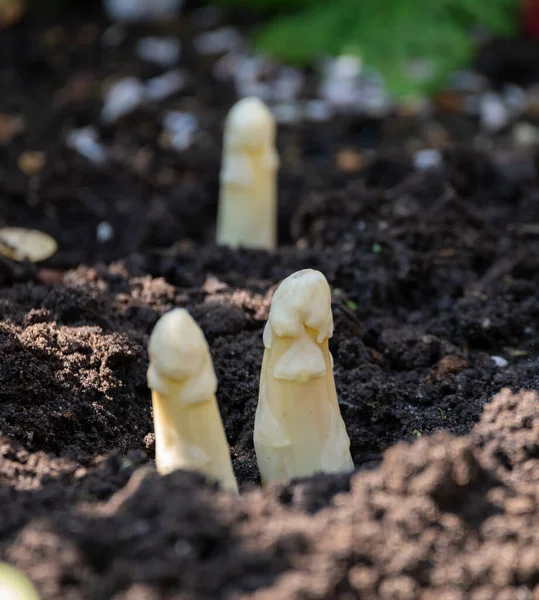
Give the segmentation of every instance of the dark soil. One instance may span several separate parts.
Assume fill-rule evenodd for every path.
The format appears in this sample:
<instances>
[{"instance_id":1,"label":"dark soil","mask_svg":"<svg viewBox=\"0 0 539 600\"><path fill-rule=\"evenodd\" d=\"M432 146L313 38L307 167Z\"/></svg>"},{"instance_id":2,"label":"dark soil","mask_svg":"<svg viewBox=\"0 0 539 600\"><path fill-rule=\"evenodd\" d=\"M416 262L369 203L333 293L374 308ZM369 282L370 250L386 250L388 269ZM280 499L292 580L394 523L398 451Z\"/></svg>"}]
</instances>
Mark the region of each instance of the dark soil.
<instances>
[{"instance_id":1,"label":"dark soil","mask_svg":"<svg viewBox=\"0 0 539 600\"><path fill-rule=\"evenodd\" d=\"M0 555L31 575L44 600L206 598L452 600L539 599L539 397L532 393L496 392L538 389L539 177L535 153L515 150L497 140L488 155L471 148L476 125L460 115L436 115L451 137L441 168L416 173L401 136L420 136L424 126L391 117L385 124L346 120L280 129L280 249L276 252L234 251L213 246L222 122L233 92L212 80L190 46L188 22L165 27L186 39L182 65L192 73L193 85L170 100L127 117L99 132L114 154L108 165L96 168L64 146L64 135L73 127L97 122L100 85L109 74L151 76L151 68L133 58L133 44L146 31L132 31L114 51L101 46L102 17L55 27L26 22L0 36L20 53L1 54L2 112L23 114L27 131L0 144L0 222L46 230L59 241L59 253L40 266L0 261ZM283 277L305 266L322 270L333 287L335 334L331 342L338 393L358 474L317 478L261 490L251 438L263 348L261 337L273 289ZM196 475L180 472L161 478L154 471L151 405L146 379L148 337L159 316L176 305L188 308L207 336L219 382L218 399L242 495L238 501ZM167 107L197 112L202 130L193 147L181 154L159 145L159 113ZM33 176L18 168L22 151L43 151L45 166ZM338 169L338 153L353 148L365 161L357 173ZM113 227L113 239L100 244L95 229L104 220ZM374 130L380 150L369 154L366 140Z\"/></svg>"}]
</instances>

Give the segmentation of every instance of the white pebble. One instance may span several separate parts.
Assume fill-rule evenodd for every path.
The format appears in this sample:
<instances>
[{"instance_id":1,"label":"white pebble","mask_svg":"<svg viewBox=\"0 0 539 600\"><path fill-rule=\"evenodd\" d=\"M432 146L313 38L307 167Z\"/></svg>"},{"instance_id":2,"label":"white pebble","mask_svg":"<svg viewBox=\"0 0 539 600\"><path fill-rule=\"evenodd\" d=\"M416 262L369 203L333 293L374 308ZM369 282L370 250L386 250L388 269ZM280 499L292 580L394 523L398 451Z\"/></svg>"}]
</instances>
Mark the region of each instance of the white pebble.
<instances>
[{"instance_id":1,"label":"white pebble","mask_svg":"<svg viewBox=\"0 0 539 600\"><path fill-rule=\"evenodd\" d=\"M146 97L152 101L160 101L174 94L179 91L185 86L186 80L184 74L178 70L173 70L153 78L149 79L146 83Z\"/></svg>"},{"instance_id":2,"label":"white pebble","mask_svg":"<svg viewBox=\"0 0 539 600\"><path fill-rule=\"evenodd\" d=\"M323 68L323 75L319 92L320 96L338 110L357 110L357 104L359 92L359 79L362 69L362 65L361 61L358 57L350 55L344 55L335 59L326 61Z\"/></svg>"},{"instance_id":3,"label":"white pebble","mask_svg":"<svg viewBox=\"0 0 539 600\"><path fill-rule=\"evenodd\" d=\"M273 96L276 101L285 102L295 99L300 92L304 82L304 77L302 72L297 69L289 67L283 67L278 73L276 78L271 83L273 91Z\"/></svg>"},{"instance_id":4,"label":"white pebble","mask_svg":"<svg viewBox=\"0 0 539 600\"><path fill-rule=\"evenodd\" d=\"M176 64L180 58L181 50L181 45L179 40L174 37L165 37L161 38L153 36L149 36L139 40L137 44L137 53L142 59L149 63L156 64L163 67L170 67Z\"/></svg>"},{"instance_id":5,"label":"white pebble","mask_svg":"<svg viewBox=\"0 0 539 600\"><path fill-rule=\"evenodd\" d=\"M199 126L196 117L190 113L177 111L169 111L164 116L162 122L164 129L172 134L170 141L171 147L178 151L185 151L192 143Z\"/></svg>"},{"instance_id":6,"label":"white pebble","mask_svg":"<svg viewBox=\"0 0 539 600\"><path fill-rule=\"evenodd\" d=\"M415 153L414 158L414 165L417 170L425 170L437 167L441 165L442 161L442 155L438 150L434 149L424 149Z\"/></svg>"},{"instance_id":7,"label":"white pebble","mask_svg":"<svg viewBox=\"0 0 539 600\"><path fill-rule=\"evenodd\" d=\"M237 82L247 82L252 83L258 81L264 69L265 61L262 57L257 55L253 56L242 56L237 57L235 73L234 74Z\"/></svg>"},{"instance_id":8,"label":"white pebble","mask_svg":"<svg viewBox=\"0 0 539 600\"><path fill-rule=\"evenodd\" d=\"M386 116L390 112L392 105L389 96L381 85L370 85L362 86L358 89L358 106L362 112L372 117L379 118Z\"/></svg>"},{"instance_id":9,"label":"white pebble","mask_svg":"<svg viewBox=\"0 0 539 600\"><path fill-rule=\"evenodd\" d=\"M490 358L494 361L497 366L501 368L505 367L508 365L508 361L502 357L498 356L491 356Z\"/></svg>"},{"instance_id":10,"label":"white pebble","mask_svg":"<svg viewBox=\"0 0 539 600\"><path fill-rule=\"evenodd\" d=\"M288 102L290 103L279 103L271 108L276 120L279 124L290 125L296 124L301 120L302 116L301 106L296 103Z\"/></svg>"},{"instance_id":11,"label":"white pebble","mask_svg":"<svg viewBox=\"0 0 539 600\"><path fill-rule=\"evenodd\" d=\"M167 130L175 133L186 130L193 131L198 128L198 122L195 116L188 112L174 111L168 111L164 116L162 121L163 127Z\"/></svg>"},{"instance_id":12,"label":"white pebble","mask_svg":"<svg viewBox=\"0 0 539 600\"><path fill-rule=\"evenodd\" d=\"M194 131L184 130L173 135L170 141L171 147L180 152L185 150L189 148L193 142L194 136Z\"/></svg>"},{"instance_id":13,"label":"white pebble","mask_svg":"<svg viewBox=\"0 0 539 600\"><path fill-rule=\"evenodd\" d=\"M99 136L97 131L93 126L89 126L80 129L76 129L69 132L66 138L66 144L94 164L102 164L106 162L107 158L107 153L105 148L99 141Z\"/></svg>"},{"instance_id":14,"label":"white pebble","mask_svg":"<svg viewBox=\"0 0 539 600\"><path fill-rule=\"evenodd\" d=\"M317 122L325 122L330 120L335 113L329 103L324 100L318 99L313 99L305 102L304 109L305 118L310 121Z\"/></svg>"},{"instance_id":15,"label":"white pebble","mask_svg":"<svg viewBox=\"0 0 539 600\"><path fill-rule=\"evenodd\" d=\"M481 97L480 104L480 119L483 129L491 133L495 133L501 129L507 124L509 117L509 112L505 104L500 96L493 92L488 92Z\"/></svg>"},{"instance_id":16,"label":"white pebble","mask_svg":"<svg viewBox=\"0 0 539 600\"><path fill-rule=\"evenodd\" d=\"M107 13L112 20L125 22L162 21L173 17L181 7L183 0L105 0L104 5Z\"/></svg>"},{"instance_id":17,"label":"white pebble","mask_svg":"<svg viewBox=\"0 0 539 600\"><path fill-rule=\"evenodd\" d=\"M527 147L539 146L539 128L527 122L519 122L513 127L512 136L514 141L518 146Z\"/></svg>"},{"instance_id":18,"label":"white pebble","mask_svg":"<svg viewBox=\"0 0 539 600\"><path fill-rule=\"evenodd\" d=\"M329 77L339 79L352 79L358 77L361 73L363 64L359 57L352 55L342 55L327 64L328 74Z\"/></svg>"},{"instance_id":19,"label":"white pebble","mask_svg":"<svg viewBox=\"0 0 539 600\"><path fill-rule=\"evenodd\" d=\"M145 95L145 86L137 77L127 77L113 84L105 93L104 104L101 115L101 120L106 123L110 123L114 122L121 117L133 111L139 107L143 100Z\"/></svg>"},{"instance_id":20,"label":"white pebble","mask_svg":"<svg viewBox=\"0 0 539 600\"><path fill-rule=\"evenodd\" d=\"M109 222L103 221L97 226L96 233L96 238L99 243L105 243L111 240L114 235L114 231Z\"/></svg>"},{"instance_id":21,"label":"white pebble","mask_svg":"<svg viewBox=\"0 0 539 600\"><path fill-rule=\"evenodd\" d=\"M359 89L357 83L353 80L342 80L338 79L334 80L328 79L323 82L320 91L321 97L334 107L340 110L344 110L356 107L357 109L357 104Z\"/></svg>"},{"instance_id":22,"label":"white pebble","mask_svg":"<svg viewBox=\"0 0 539 600\"><path fill-rule=\"evenodd\" d=\"M195 49L201 54L205 55L218 54L239 50L243 45L243 39L237 29L227 26L211 31L199 34L194 40Z\"/></svg>"}]
</instances>

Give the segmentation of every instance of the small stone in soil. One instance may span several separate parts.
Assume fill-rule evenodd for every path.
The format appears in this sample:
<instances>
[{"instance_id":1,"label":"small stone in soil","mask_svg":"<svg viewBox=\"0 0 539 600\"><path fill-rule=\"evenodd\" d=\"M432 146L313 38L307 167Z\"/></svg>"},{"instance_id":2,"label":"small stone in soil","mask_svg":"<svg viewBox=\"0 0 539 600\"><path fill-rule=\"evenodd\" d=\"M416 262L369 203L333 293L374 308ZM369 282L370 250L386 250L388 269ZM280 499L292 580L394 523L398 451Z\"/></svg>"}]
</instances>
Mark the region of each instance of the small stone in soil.
<instances>
[{"instance_id":1,"label":"small stone in soil","mask_svg":"<svg viewBox=\"0 0 539 600\"><path fill-rule=\"evenodd\" d=\"M190 147L193 142L194 135L193 131L185 130L172 135L170 139L170 146L177 151L180 152L184 151Z\"/></svg>"},{"instance_id":2,"label":"small stone in soil","mask_svg":"<svg viewBox=\"0 0 539 600\"><path fill-rule=\"evenodd\" d=\"M190 113L179 111L168 111L164 116L162 122L164 128L174 132L186 129L192 130L197 128L198 125L196 117Z\"/></svg>"},{"instance_id":3,"label":"small stone in soil","mask_svg":"<svg viewBox=\"0 0 539 600\"><path fill-rule=\"evenodd\" d=\"M376 118L382 118L388 114L391 109L391 102L387 93L382 85L370 84L360 87L359 94L359 107L361 111L370 116Z\"/></svg>"},{"instance_id":4,"label":"small stone in soil","mask_svg":"<svg viewBox=\"0 0 539 600\"><path fill-rule=\"evenodd\" d=\"M198 128L198 122L195 116L190 113L178 111L171 111L166 113L163 119L163 126L167 135L167 145L178 151L184 151L191 145L194 135Z\"/></svg>"},{"instance_id":5,"label":"small stone in soil","mask_svg":"<svg viewBox=\"0 0 539 600\"><path fill-rule=\"evenodd\" d=\"M104 5L109 17L115 20L125 22L142 22L151 20L158 21L162 21L172 18L181 6L184 0L105 0Z\"/></svg>"},{"instance_id":6,"label":"small stone in soil","mask_svg":"<svg viewBox=\"0 0 539 600\"><path fill-rule=\"evenodd\" d=\"M75 150L81 155L91 162L98 165L106 163L107 157L107 152L105 148L99 141L99 135L95 127L89 126L80 129L76 129L69 132L66 138L66 142L67 146Z\"/></svg>"},{"instance_id":7,"label":"small stone in soil","mask_svg":"<svg viewBox=\"0 0 539 600\"><path fill-rule=\"evenodd\" d=\"M539 145L539 128L527 122L519 122L513 127L512 133L513 141L518 145L524 147L531 147Z\"/></svg>"},{"instance_id":8,"label":"small stone in soil","mask_svg":"<svg viewBox=\"0 0 539 600\"><path fill-rule=\"evenodd\" d=\"M328 62L328 68L330 76L339 79L349 79L357 77L361 74L362 68L362 62L360 58L352 55L341 55L336 60Z\"/></svg>"},{"instance_id":9,"label":"small stone in soil","mask_svg":"<svg viewBox=\"0 0 539 600\"><path fill-rule=\"evenodd\" d=\"M490 357L498 367L502 368L507 366L508 365L508 361L502 357L498 356L492 356Z\"/></svg>"},{"instance_id":10,"label":"small stone in soil","mask_svg":"<svg viewBox=\"0 0 539 600\"><path fill-rule=\"evenodd\" d=\"M185 85L185 76L180 70L173 70L153 78L147 81L146 86L146 97L152 101L160 101L180 91Z\"/></svg>"},{"instance_id":11,"label":"small stone in soil","mask_svg":"<svg viewBox=\"0 0 539 600\"><path fill-rule=\"evenodd\" d=\"M359 79L362 69L362 63L360 59L354 56L344 55L333 60L327 61L325 65L319 92L320 96L341 111L353 110L357 110L359 90Z\"/></svg>"},{"instance_id":12,"label":"small stone in soil","mask_svg":"<svg viewBox=\"0 0 539 600\"><path fill-rule=\"evenodd\" d=\"M346 80L329 80L324 82L320 91L321 97L337 109L341 111L346 111L356 107L358 92L356 84L354 82Z\"/></svg>"},{"instance_id":13,"label":"small stone in soil","mask_svg":"<svg viewBox=\"0 0 539 600\"><path fill-rule=\"evenodd\" d=\"M253 82L259 81L260 77L266 74L267 59L259 55L247 56L243 55L238 57L237 64L237 68L235 71L235 76L238 81Z\"/></svg>"},{"instance_id":14,"label":"small stone in soil","mask_svg":"<svg viewBox=\"0 0 539 600\"><path fill-rule=\"evenodd\" d=\"M490 133L494 133L505 127L509 119L509 112L504 102L500 96L493 92L488 92L482 96L479 107L481 124L482 128Z\"/></svg>"},{"instance_id":15,"label":"small stone in soil","mask_svg":"<svg viewBox=\"0 0 539 600\"><path fill-rule=\"evenodd\" d=\"M104 104L101 115L101 121L109 124L114 122L121 117L137 109L143 101L146 92L144 84L137 77L126 77L111 85L105 94L104 100Z\"/></svg>"},{"instance_id":16,"label":"small stone in soil","mask_svg":"<svg viewBox=\"0 0 539 600\"><path fill-rule=\"evenodd\" d=\"M137 45L137 53L145 62L156 64L163 67L170 67L176 64L180 58L181 50L181 45L179 40L174 37L165 37L161 38L154 36L151 36L140 39Z\"/></svg>"},{"instance_id":17,"label":"small stone in soil","mask_svg":"<svg viewBox=\"0 0 539 600\"><path fill-rule=\"evenodd\" d=\"M441 153L437 150L433 149L424 149L415 153L414 158L414 165L417 170L425 170L437 167L441 165L442 161L442 157Z\"/></svg>"},{"instance_id":18,"label":"small stone in soil","mask_svg":"<svg viewBox=\"0 0 539 600\"><path fill-rule=\"evenodd\" d=\"M114 235L114 231L110 223L104 221L98 224L96 231L96 238L99 243L105 243L111 240Z\"/></svg>"}]
</instances>

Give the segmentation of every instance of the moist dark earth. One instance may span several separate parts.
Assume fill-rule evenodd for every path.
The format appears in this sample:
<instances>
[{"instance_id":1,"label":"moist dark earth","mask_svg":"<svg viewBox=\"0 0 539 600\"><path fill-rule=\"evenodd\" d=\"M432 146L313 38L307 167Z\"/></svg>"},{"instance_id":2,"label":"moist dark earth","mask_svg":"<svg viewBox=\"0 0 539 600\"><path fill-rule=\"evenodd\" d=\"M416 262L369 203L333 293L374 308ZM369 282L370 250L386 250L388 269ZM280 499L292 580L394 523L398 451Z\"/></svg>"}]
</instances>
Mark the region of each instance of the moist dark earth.
<instances>
[{"instance_id":1,"label":"moist dark earth","mask_svg":"<svg viewBox=\"0 0 539 600\"><path fill-rule=\"evenodd\" d=\"M101 85L110 74L152 76L151 68L134 58L133 43L148 30L131 30L119 48L103 50L99 37L105 25L102 15L90 14L47 24L30 16L2 36L0 107L5 115L23 115L25 131L10 135L9 118L2 121L0 156L0 224L34 227L53 235L60 245L56 256L37 266L0 258L0 556L30 575L44 600L149 600L180 598L472 600L539 599L539 436L538 383L539 163L536 151L513 148L502 134L481 151L474 142L477 125L458 113L435 113L432 123L444 126L443 165L423 172L414 170L406 140L425 140L426 123L396 115L382 122L345 118L325 124L280 127L279 249L273 253L222 248L213 245L223 119L234 91L210 78L204 60L192 52L190 15L159 30L184 36L182 62L193 82L176 97L99 128L112 153L106 166L93 166L64 145L68 130L98 121ZM335 380L357 470L353 476L319 476L284 486L260 487L252 439L262 352L262 332L274 288L284 277L301 268L320 269L333 288ZM177 472L162 478L155 472L150 393L146 386L147 344L153 325L166 310L186 306L206 334L219 381L218 400L242 496L235 499L194 473ZM179 153L160 144L159 113L167 107L195 111L202 128L191 149ZM20 166L25 151L41 152L45 160L37 171ZM108 242L99 242L95 229L105 220L115 232ZM342 163L343 152L355 156L352 169Z\"/></svg>"}]
</instances>

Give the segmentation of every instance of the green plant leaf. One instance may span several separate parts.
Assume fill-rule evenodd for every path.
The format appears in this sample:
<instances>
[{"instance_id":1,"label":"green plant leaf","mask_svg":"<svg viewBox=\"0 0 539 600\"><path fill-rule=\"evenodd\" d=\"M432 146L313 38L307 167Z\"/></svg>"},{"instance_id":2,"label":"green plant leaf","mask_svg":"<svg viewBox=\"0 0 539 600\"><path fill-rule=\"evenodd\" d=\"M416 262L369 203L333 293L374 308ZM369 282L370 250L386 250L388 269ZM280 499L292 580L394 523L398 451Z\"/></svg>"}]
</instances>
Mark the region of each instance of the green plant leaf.
<instances>
[{"instance_id":1,"label":"green plant leaf","mask_svg":"<svg viewBox=\"0 0 539 600\"><path fill-rule=\"evenodd\" d=\"M492 0L486 3L475 0L346 0L298 0L292 5L285 0L217 0L222 4L247 6L251 9L276 9L277 15L254 35L258 49L290 63L305 64L317 58L330 55L336 56L344 52L360 55L366 65L376 68L384 78L388 89L395 97L434 91L443 85L449 73L468 64L475 48L472 33L473 26L482 26L498 36L515 34L518 0ZM430 68L428 76L420 78L411 75L409 66L419 59L426 61Z\"/></svg>"}]
</instances>

